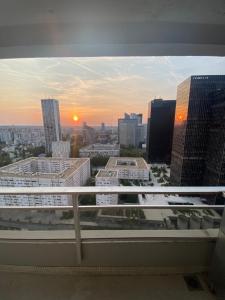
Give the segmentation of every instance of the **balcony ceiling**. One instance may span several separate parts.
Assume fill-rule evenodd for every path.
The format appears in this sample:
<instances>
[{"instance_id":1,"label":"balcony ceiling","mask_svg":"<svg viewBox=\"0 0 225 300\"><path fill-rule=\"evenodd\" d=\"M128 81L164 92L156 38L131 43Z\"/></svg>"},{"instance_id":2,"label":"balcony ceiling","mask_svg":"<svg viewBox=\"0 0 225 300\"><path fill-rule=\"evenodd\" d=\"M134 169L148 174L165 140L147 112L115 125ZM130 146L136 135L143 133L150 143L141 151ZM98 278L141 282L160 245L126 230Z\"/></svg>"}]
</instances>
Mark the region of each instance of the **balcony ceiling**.
<instances>
[{"instance_id":1,"label":"balcony ceiling","mask_svg":"<svg viewBox=\"0 0 225 300\"><path fill-rule=\"evenodd\" d=\"M68 56L113 56L156 55L225 55L225 0L219 0L116 0L7 0L1 0L0 21L0 58L25 57Z\"/></svg>"}]
</instances>

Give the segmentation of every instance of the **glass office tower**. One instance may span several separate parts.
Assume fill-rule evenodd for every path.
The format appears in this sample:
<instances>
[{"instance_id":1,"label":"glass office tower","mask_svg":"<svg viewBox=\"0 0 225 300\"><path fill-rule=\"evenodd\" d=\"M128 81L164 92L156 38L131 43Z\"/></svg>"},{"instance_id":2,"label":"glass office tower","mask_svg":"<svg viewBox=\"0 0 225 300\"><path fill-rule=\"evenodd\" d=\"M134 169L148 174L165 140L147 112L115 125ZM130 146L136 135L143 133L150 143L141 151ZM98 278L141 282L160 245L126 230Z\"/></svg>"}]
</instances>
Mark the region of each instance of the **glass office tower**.
<instances>
[{"instance_id":1,"label":"glass office tower","mask_svg":"<svg viewBox=\"0 0 225 300\"><path fill-rule=\"evenodd\" d=\"M152 163L165 163L170 164L171 158L172 143L173 137L174 122L176 101L174 100L153 99L149 104L148 132L147 137L147 153L148 161Z\"/></svg>"},{"instance_id":2,"label":"glass office tower","mask_svg":"<svg viewBox=\"0 0 225 300\"><path fill-rule=\"evenodd\" d=\"M213 94L215 104L212 107L211 119L210 123L209 132L208 144L206 156L205 168L205 172L203 180L203 185L216 186L220 185L225 186L225 90L220 90Z\"/></svg>"},{"instance_id":3,"label":"glass office tower","mask_svg":"<svg viewBox=\"0 0 225 300\"><path fill-rule=\"evenodd\" d=\"M225 89L225 75L211 75L209 76L191 76L179 85L177 91L177 97L174 132L172 149L171 172L170 182L172 185L191 186L195 186L202 185L205 172L207 152L209 148L208 144L213 105L217 103L215 99L215 93L221 90Z\"/></svg>"}]
</instances>

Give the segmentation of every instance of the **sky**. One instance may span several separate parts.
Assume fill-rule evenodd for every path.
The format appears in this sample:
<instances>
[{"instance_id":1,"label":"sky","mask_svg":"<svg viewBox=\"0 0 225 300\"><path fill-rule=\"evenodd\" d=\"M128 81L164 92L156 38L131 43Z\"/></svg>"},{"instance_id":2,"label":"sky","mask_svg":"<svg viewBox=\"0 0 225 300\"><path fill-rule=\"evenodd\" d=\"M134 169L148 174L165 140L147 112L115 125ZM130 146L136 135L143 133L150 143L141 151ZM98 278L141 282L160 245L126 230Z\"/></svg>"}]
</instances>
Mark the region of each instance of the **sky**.
<instances>
[{"instance_id":1,"label":"sky","mask_svg":"<svg viewBox=\"0 0 225 300\"><path fill-rule=\"evenodd\" d=\"M62 126L75 126L86 122L90 125L99 125L102 121L109 125L117 125L117 119L123 116L124 112L130 112L143 113L145 122L148 110L148 102L155 98L176 99L176 86L191 75L225 75L225 58L221 57L101 57L99 58L45 58L0 60L0 125L42 125L41 105L40 99L50 98L59 99L61 122ZM73 115L78 115L79 122L73 121Z\"/></svg>"}]
</instances>

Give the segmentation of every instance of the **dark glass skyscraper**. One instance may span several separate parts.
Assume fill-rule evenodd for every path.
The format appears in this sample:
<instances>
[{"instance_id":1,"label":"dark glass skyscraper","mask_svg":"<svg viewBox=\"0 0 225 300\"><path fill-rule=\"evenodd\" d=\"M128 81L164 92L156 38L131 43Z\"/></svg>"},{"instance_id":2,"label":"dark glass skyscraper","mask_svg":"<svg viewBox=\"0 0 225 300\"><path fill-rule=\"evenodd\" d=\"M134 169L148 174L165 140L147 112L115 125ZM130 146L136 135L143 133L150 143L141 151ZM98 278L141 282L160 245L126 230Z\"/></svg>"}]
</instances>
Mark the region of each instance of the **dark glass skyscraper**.
<instances>
[{"instance_id":1,"label":"dark glass skyscraper","mask_svg":"<svg viewBox=\"0 0 225 300\"><path fill-rule=\"evenodd\" d=\"M203 179L205 175L207 155L210 156L209 152L211 151L209 144L210 129L213 110L213 106L217 103L215 96L217 92L225 89L225 76L221 75L212 75L208 76L192 76L179 85L177 91L177 97L175 123L172 152L171 171L171 185L194 186L203 185Z\"/></svg>"},{"instance_id":2,"label":"dark glass skyscraper","mask_svg":"<svg viewBox=\"0 0 225 300\"><path fill-rule=\"evenodd\" d=\"M148 133L147 134L147 153L148 161L152 163L166 163L170 164L171 158L171 154L173 134L176 101L174 100L155 99L149 103Z\"/></svg>"},{"instance_id":3,"label":"dark glass skyscraper","mask_svg":"<svg viewBox=\"0 0 225 300\"><path fill-rule=\"evenodd\" d=\"M205 167L205 171L203 181L203 185L215 186L220 185L225 186L225 90L220 90L212 95L214 99L214 103L212 107L211 117L209 131L208 145L207 149Z\"/></svg>"}]
</instances>

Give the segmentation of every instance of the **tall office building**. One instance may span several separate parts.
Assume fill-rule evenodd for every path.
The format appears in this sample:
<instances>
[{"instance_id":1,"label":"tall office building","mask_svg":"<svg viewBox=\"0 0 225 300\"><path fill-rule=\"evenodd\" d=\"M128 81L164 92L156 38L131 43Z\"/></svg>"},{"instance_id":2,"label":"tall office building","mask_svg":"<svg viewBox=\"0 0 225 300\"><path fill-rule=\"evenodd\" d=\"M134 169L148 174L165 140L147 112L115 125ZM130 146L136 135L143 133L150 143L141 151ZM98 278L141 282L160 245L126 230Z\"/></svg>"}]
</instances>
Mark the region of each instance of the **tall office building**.
<instances>
[{"instance_id":1,"label":"tall office building","mask_svg":"<svg viewBox=\"0 0 225 300\"><path fill-rule=\"evenodd\" d=\"M217 93L220 91L225 89L225 75L211 75L209 76L191 76L179 85L177 91L177 97L174 132L172 152L171 171L171 175L170 179L172 185L193 186L202 185L208 176L205 175L207 169L208 175L211 168L212 162L209 164L210 157L218 151L213 144L220 139L222 138L217 135L222 133L217 129L215 124L218 123L218 118L222 121L222 117L217 114L221 110L216 106L218 101ZM222 156L218 152L214 159L218 159L221 161ZM217 145L220 149L222 151L221 145Z\"/></svg>"},{"instance_id":2,"label":"tall office building","mask_svg":"<svg viewBox=\"0 0 225 300\"><path fill-rule=\"evenodd\" d=\"M61 129L60 122L59 105L58 101L54 99L43 99L42 101L41 99L42 111L43 120L45 136L46 148L46 152L48 153L52 152L52 142L61 140Z\"/></svg>"},{"instance_id":3,"label":"tall office building","mask_svg":"<svg viewBox=\"0 0 225 300\"><path fill-rule=\"evenodd\" d=\"M129 114L125 113L123 119L118 119L118 133L119 143L123 146L129 146L138 147L140 142L139 140L138 131L138 126L141 126L142 122L142 114L137 114L133 113Z\"/></svg>"},{"instance_id":4,"label":"tall office building","mask_svg":"<svg viewBox=\"0 0 225 300\"><path fill-rule=\"evenodd\" d=\"M170 164L171 158L172 145L174 124L175 113L176 101L172 100L154 99L149 104L148 132L147 135L147 153L148 161L154 163L165 163Z\"/></svg>"},{"instance_id":5,"label":"tall office building","mask_svg":"<svg viewBox=\"0 0 225 300\"><path fill-rule=\"evenodd\" d=\"M203 180L203 185L216 186L220 185L221 186L225 186L225 90L220 90L212 95L214 99L215 104L213 104L212 109L209 129L208 142L205 165L205 170Z\"/></svg>"},{"instance_id":6,"label":"tall office building","mask_svg":"<svg viewBox=\"0 0 225 300\"><path fill-rule=\"evenodd\" d=\"M141 113L135 114L137 113L131 113L130 116L131 119L137 119L138 121L138 125L141 125L142 124L142 120L143 116Z\"/></svg>"},{"instance_id":7,"label":"tall office building","mask_svg":"<svg viewBox=\"0 0 225 300\"><path fill-rule=\"evenodd\" d=\"M140 124L142 125L138 125L137 130L137 144L139 148L142 148L143 144L146 144L147 132L147 124Z\"/></svg>"}]
</instances>

